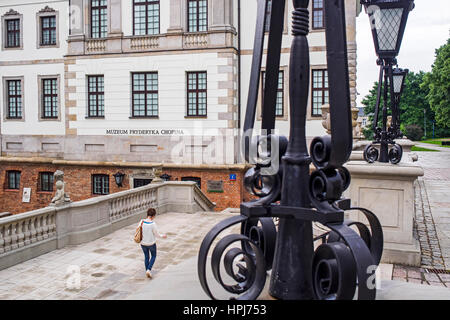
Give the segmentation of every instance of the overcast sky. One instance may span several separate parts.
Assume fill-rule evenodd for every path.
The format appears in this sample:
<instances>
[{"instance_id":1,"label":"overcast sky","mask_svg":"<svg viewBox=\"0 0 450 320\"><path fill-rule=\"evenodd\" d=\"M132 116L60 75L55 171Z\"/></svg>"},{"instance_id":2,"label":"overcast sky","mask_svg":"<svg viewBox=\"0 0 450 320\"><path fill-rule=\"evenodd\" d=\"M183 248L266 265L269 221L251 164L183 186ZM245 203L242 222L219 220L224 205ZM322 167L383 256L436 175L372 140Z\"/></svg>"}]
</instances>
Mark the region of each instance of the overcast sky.
<instances>
[{"instance_id":1,"label":"overcast sky","mask_svg":"<svg viewBox=\"0 0 450 320\"><path fill-rule=\"evenodd\" d=\"M435 49L446 43L450 35L450 0L415 0L415 9L410 13L398 59L399 68L406 68L414 72L423 71L430 71L435 58ZM358 107L363 107L360 103L363 98L367 95L372 87L374 82L378 80L379 68L376 64L377 57L375 51L369 23L369 19L363 8L361 13L357 19L358 73L357 87L358 93Z\"/></svg>"}]
</instances>

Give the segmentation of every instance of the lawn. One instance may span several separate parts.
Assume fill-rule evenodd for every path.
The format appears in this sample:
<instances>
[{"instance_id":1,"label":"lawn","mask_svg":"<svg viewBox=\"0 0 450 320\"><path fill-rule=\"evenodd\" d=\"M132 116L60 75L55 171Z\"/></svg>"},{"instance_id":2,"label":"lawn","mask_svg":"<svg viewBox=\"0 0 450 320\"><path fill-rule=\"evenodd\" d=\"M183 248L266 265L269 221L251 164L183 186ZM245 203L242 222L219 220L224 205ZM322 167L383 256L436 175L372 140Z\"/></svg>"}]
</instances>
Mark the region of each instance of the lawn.
<instances>
[{"instance_id":1,"label":"lawn","mask_svg":"<svg viewBox=\"0 0 450 320\"><path fill-rule=\"evenodd\" d=\"M436 145L442 147L450 148L450 146L444 146L442 145L442 141L447 140L447 141L450 140L450 138L441 138L437 139L432 139L421 141L421 143L431 144Z\"/></svg>"},{"instance_id":2,"label":"lawn","mask_svg":"<svg viewBox=\"0 0 450 320\"><path fill-rule=\"evenodd\" d=\"M441 151L435 150L433 150L420 147L414 146L413 146L411 150L412 151L416 151L431 152L439 152Z\"/></svg>"}]
</instances>

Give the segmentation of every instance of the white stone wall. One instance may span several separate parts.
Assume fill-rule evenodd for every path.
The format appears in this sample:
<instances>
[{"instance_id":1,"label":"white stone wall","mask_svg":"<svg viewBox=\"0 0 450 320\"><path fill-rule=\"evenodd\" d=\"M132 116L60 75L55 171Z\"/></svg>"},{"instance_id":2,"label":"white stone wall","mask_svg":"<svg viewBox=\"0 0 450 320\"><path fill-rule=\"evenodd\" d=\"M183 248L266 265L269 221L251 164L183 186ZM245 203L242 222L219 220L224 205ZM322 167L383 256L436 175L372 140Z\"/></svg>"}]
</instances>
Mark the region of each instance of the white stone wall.
<instances>
[{"instance_id":1,"label":"white stone wall","mask_svg":"<svg viewBox=\"0 0 450 320\"><path fill-rule=\"evenodd\" d=\"M1 0L0 5L0 16L3 16L12 9L22 15L23 26L21 33L23 40L23 49L0 50L0 82L5 77L23 77L24 99L22 109L24 116L24 121L4 120L5 114L3 83L0 92L1 134L6 135L65 135L65 116L64 65L63 61L67 48L68 27L67 22L68 0L54 1L27 0L25 4L23 0ZM58 75L60 80L59 101L60 119L56 121L42 121L39 117L39 99L38 76ZM57 11L58 38L59 48L38 48L38 26L37 13L47 6ZM4 31L2 24L0 31Z\"/></svg>"},{"instance_id":2,"label":"white stone wall","mask_svg":"<svg viewBox=\"0 0 450 320\"><path fill-rule=\"evenodd\" d=\"M228 74L219 72L219 67L227 65L227 58L220 58L217 53L194 53L189 53L128 57L112 57L101 59L77 59L75 65L69 65L69 72L76 72L76 79L69 79L69 86L73 86L77 89L75 93L69 93L69 100L77 100L77 106L69 110L69 115L76 115L77 121L69 121L70 129L77 129L77 135L105 135L106 129L182 129L195 133L194 129L205 128L211 134L215 135L219 134L219 129L228 129L228 120L219 120L219 113L227 113L228 106L219 103L219 97L224 97L228 95L228 89L220 87L220 82L227 81ZM130 119L132 94L131 73L136 72L158 72L159 119ZM208 86L207 99L207 111L208 115L206 119L185 119L187 110L186 75L188 71L207 71ZM105 119L86 119L87 105L87 75L105 75Z\"/></svg>"}]
</instances>

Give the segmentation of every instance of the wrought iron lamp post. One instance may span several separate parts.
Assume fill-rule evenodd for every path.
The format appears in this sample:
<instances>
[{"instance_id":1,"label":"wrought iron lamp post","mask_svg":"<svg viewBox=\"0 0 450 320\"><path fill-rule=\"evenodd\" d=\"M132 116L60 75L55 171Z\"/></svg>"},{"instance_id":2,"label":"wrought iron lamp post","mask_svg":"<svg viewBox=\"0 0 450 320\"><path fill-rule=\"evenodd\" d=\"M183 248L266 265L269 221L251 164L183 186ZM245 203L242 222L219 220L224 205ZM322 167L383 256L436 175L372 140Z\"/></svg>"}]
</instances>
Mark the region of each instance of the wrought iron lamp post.
<instances>
[{"instance_id":1,"label":"wrought iron lamp post","mask_svg":"<svg viewBox=\"0 0 450 320\"><path fill-rule=\"evenodd\" d=\"M215 226L204 238L198 256L198 276L203 289L214 300L217 296L208 283L207 266L210 261L213 276L226 292L233 294L236 299L256 299L264 288L268 271L272 270L270 284L270 295L276 298L289 300L328 299L353 299L358 287L358 299L374 299L376 294L375 281L375 271L380 261L383 250L383 235L381 226L376 216L370 211L360 208L351 208L351 201L342 197L343 192L349 187L351 177L344 165L348 160L352 151L352 130L344 0L325 1L326 34L331 124L331 136L317 137L312 142L309 155L305 135L310 76L309 47L307 37L309 30L309 0L292 0L294 8L292 30L293 38L290 61L290 138L274 135L276 96L284 18L285 0L272 1L268 42L265 86L261 136L251 137L254 126L261 71L261 64L264 46L266 10L269 0L258 0L256 31L244 130L248 137L243 139L246 161L252 160L252 150L256 150L256 165L245 174L244 186L260 199L241 204L241 215L227 219ZM344 220L345 210L359 210L368 218L369 227L362 223ZM314 238L312 222L325 225L330 231ZM241 234L225 235L215 244L221 232L235 225L240 225ZM221 263L229 279L237 284L229 284L222 275ZM279 218L278 230L272 218ZM310 174L310 163L317 169ZM315 251L315 241L322 241ZM209 259L209 253L214 242L215 246ZM268 167L275 168L275 172L269 173ZM356 227L359 233L353 230L350 226Z\"/></svg>"},{"instance_id":2,"label":"wrought iron lamp post","mask_svg":"<svg viewBox=\"0 0 450 320\"><path fill-rule=\"evenodd\" d=\"M400 116L400 105L399 107L401 97L404 89L406 77L410 70L404 69L397 68L393 70L393 83L394 101L394 105L392 111L392 123L391 128L390 127L392 139L402 138L403 134L400 130L400 123L401 125Z\"/></svg>"},{"instance_id":3,"label":"wrought iron lamp post","mask_svg":"<svg viewBox=\"0 0 450 320\"><path fill-rule=\"evenodd\" d=\"M400 162L402 157L402 149L400 145L396 144L393 137L388 131L387 124L388 110L389 104L392 111L395 108L393 78L393 66L397 64L396 58L400 49L409 13L414 7L414 0L361 0L361 3L365 8L370 18L373 38L376 52L378 57L377 63L380 67L377 97L373 126L374 130L374 140L373 144L367 146L364 152L364 159L370 163L377 161L384 163L390 162L396 164ZM382 113L382 128L378 127L380 103L382 93L384 103ZM380 151L373 145L380 144ZM389 152L389 144L394 145ZM388 100L388 92L390 92L390 103ZM397 120L397 115L393 115L393 119Z\"/></svg>"}]
</instances>

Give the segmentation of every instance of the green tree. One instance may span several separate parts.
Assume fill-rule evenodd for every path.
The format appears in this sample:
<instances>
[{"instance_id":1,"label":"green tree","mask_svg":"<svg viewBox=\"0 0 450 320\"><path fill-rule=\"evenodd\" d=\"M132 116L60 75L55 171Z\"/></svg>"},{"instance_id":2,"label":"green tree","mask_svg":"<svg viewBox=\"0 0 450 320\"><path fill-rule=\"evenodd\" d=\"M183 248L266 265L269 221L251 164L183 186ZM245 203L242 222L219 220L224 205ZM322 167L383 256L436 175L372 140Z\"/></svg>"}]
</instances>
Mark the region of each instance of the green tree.
<instances>
[{"instance_id":1,"label":"green tree","mask_svg":"<svg viewBox=\"0 0 450 320\"><path fill-rule=\"evenodd\" d=\"M430 105L428 97L430 92L429 88L427 86L423 86L427 73L421 71L417 73L411 71L407 76L405 82L405 87L400 102L400 113L401 129L404 133L407 125L418 125L421 129L425 131L425 123L428 138L432 136L432 125L435 118L435 114ZM364 108L365 114L369 116L369 122L373 122L376 100L378 82L375 83L372 89L362 102L365 107ZM436 128L436 136L445 136L450 131L438 126ZM367 139L373 139L373 129L371 124L370 127L366 128L364 133ZM379 117L379 122L378 126L381 127L383 102L383 95L381 99ZM392 111L388 110L388 115L390 115ZM426 116L425 122L424 120L424 116ZM389 101L390 103L390 97L388 96Z\"/></svg>"},{"instance_id":2,"label":"green tree","mask_svg":"<svg viewBox=\"0 0 450 320\"><path fill-rule=\"evenodd\" d=\"M435 112L437 125L446 128L450 128L450 39L448 39L446 44L437 49L435 63L433 64L431 73L427 74L424 80L422 87L428 89L429 91L427 98L432 109Z\"/></svg>"}]
</instances>

